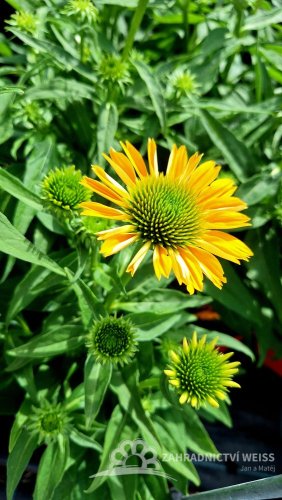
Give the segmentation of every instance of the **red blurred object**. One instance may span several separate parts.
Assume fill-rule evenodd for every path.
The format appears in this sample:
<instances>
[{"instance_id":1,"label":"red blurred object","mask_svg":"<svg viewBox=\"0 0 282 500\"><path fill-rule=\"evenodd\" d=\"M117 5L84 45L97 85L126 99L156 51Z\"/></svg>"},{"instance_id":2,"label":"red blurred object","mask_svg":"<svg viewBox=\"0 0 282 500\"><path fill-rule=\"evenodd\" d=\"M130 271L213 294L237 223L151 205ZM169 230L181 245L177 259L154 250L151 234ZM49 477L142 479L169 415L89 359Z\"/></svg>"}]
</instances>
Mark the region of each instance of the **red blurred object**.
<instances>
[{"instance_id":1,"label":"red blurred object","mask_svg":"<svg viewBox=\"0 0 282 500\"><path fill-rule=\"evenodd\" d=\"M280 376L282 376L282 359L273 359L275 355L275 352L271 349L270 348L267 352L267 354L263 365L269 368L273 371Z\"/></svg>"},{"instance_id":2,"label":"red blurred object","mask_svg":"<svg viewBox=\"0 0 282 500\"><path fill-rule=\"evenodd\" d=\"M219 320L220 318L220 316L218 312L214 311L212 307L209 305L208 305L202 309L201 310L196 312L196 314L197 318L201 321L210 321Z\"/></svg>"}]
</instances>

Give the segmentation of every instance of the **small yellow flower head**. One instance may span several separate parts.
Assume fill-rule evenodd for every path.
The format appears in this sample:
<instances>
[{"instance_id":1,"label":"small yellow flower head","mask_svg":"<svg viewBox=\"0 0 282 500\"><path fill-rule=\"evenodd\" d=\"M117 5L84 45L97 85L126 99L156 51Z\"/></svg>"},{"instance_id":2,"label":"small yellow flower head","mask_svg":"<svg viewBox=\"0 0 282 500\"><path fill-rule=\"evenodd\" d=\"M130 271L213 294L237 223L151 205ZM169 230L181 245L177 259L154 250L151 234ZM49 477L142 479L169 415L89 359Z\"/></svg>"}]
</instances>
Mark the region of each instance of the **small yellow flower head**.
<instances>
[{"instance_id":1,"label":"small yellow flower head","mask_svg":"<svg viewBox=\"0 0 282 500\"><path fill-rule=\"evenodd\" d=\"M113 54L105 54L101 59L97 68L98 75L99 75L102 82L106 82L118 84L122 88L124 84L129 84L130 82L129 66L127 62L123 60L120 56Z\"/></svg>"},{"instance_id":2,"label":"small yellow flower head","mask_svg":"<svg viewBox=\"0 0 282 500\"><path fill-rule=\"evenodd\" d=\"M48 208L52 211L58 213L76 211L79 207L80 203L89 201L91 197L91 193L90 190L80 184L82 177L82 173L73 166L53 169L44 179L42 185L42 197L46 202Z\"/></svg>"},{"instance_id":3,"label":"small yellow flower head","mask_svg":"<svg viewBox=\"0 0 282 500\"><path fill-rule=\"evenodd\" d=\"M175 93L177 97L184 96L190 94L196 94L198 91L199 85L196 80L195 76L188 70L183 71L177 70L170 76L169 83L171 88Z\"/></svg>"},{"instance_id":4,"label":"small yellow flower head","mask_svg":"<svg viewBox=\"0 0 282 500\"><path fill-rule=\"evenodd\" d=\"M42 400L40 407L33 407L33 413L30 418L30 423L28 424L28 428L32 433L37 434L39 438L39 442L47 444L55 439L60 435L67 435L71 430L70 423L71 419L61 405L62 404L52 404L45 400Z\"/></svg>"},{"instance_id":5,"label":"small yellow flower head","mask_svg":"<svg viewBox=\"0 0 282 500\"><path fill-rule=\"evenodd\" d=\"M129 362L137 349L136 345L134 329L129 321L123 318L107 317L95 322L92 329L87 338L86 344L90 353L95 357L98 362L103 363L110 363L115 364L119 363L122 365Z\"/></svg>"},{"instance_id":6,"label":"small yellow flower head","mask_svg":"<svg viewBox=\"0 0 282 500\"><path fill-rule=\"evenodd\" d=\"M201 405L209 404L214 407L219 407L218 400L226 400L228 387L241 387L237 383L232 380L233 375L238 372L239 362L230 363L228 360L234 353L222 354L216 348L217 338L207 344L205 335L199 341L195 331L189 343L184 337L182 348L177 354L174 350L169 353L171 362L169 368L163 371L169 379L169 383L174 387L180 395L179 400L180 404L189 403L194 408L199 409Z\"/></svg>"},{"instance_id":7,"label":"small yellow flower head","mask_svg":"<svg viewBox=\"0 0 282 500\"><path fill-rule=\"evenodd\" d=\"M11 15L10 20L6 21L9 25L17 28L22 31L26 32L30 34L34 34L36 32L37 26L37 18L32 13L25 11L18 11Z\"/></svg>"},{"instance_id":8,"label":"small yellow flower head","mask_svg":"<svg viewBox=\"0 0 282 500\"><path fill-rule=\"evenodd\" d=\"M90 24L95 24L97 20L98 16L98 10L94 5L91 0L70 0L64 8L62 12L68 16L74 17L81 23L87 22Z\"/></svg>"}]
</instances>

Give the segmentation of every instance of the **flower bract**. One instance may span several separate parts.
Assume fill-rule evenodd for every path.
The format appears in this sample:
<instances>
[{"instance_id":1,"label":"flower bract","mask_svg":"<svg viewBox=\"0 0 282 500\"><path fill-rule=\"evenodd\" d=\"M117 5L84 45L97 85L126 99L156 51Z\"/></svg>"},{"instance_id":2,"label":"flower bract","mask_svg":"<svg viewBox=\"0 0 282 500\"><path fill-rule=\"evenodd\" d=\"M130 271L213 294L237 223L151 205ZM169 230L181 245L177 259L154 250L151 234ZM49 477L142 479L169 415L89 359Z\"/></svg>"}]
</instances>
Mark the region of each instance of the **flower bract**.
<instances>
[{"instance_id":1,"label":"flower bract","mask_svg":"<svg viewBox=\"0 0 282 500\"><path fill-rule=\"evenodd\" d=\"M142 244L126 270L133 275L149 250L153 250L153 264L157 278L166 277L173 271L179 283L184 283L191 294L196 290L203 290L203 276L207 276L218 289L226 282L221 264L216 256L224 258L238 264L243 260L248 260L253 253L242 241L224 231L250 225L248 216L240 213L246 207L246 203L233 195L237 187L230 178L217 179L220 169L212 160L200 164L202 155L195 153L189 159L185 146L173 146L169 159L165 175L159 171L155 140L148 139L148 167L145 163L139 151L129 142L121 143L124 153L110 149L110 155L105 157L123 184L119 182L98 165L92 167L99 180L84 177L81 183L108 201L107 205L97 202L85 202L81 204L84 215L109 218L124 223L112 229L98 232L98 239L104 241L101 251L104 256L109 256L136 242Z\"/></svg>"}]
</instances>

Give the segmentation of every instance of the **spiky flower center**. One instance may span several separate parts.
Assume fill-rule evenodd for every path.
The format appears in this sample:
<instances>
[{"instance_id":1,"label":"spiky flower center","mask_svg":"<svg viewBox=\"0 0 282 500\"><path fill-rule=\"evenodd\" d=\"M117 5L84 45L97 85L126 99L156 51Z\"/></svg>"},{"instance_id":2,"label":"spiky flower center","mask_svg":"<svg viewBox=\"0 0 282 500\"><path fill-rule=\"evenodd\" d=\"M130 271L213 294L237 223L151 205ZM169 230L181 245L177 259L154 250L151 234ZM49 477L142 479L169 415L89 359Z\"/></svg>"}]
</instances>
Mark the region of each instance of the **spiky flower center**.
<instances>
[{"instance_id":1,"label":"spiky flower center","mask_svg":"<svg viewBox=\"0 0 282 500\"><path fill-rule=\"evenodd\" d=\"M53 404L43 399L41 407L33 407L33 412L30 417L30 422L28 426L29 430L39 436L39 441L47 443L51 441L56 439L60 435L67 435L70 431L71 427L70 424L71 420L66 411L62 408L61 404Z\"/></svg>"},{"instance_id":2,"label":"spiky flower center","mask_svg":"<svg viewBox=\"0 0 282 500\"><path fill-rule=\"evenodd\" d=\"M122 318L108 317L110 318L104 318L94 324L94 326L88 337L87 344L89 350L99 362L126 363L136 350L136 343L134 339L135 334L134 330L129 322Z\"/></svg>"},{"instance_id":3,"label":"spiky flower center","mask_svg":"<svg viewBox=\"0 0 282 500\"><path fill-rule=\"evenodd\" d=\"M128 211L133 219L132 222L137 226L137 230L141 233L143 240L150 241L155 245L161 245L166 248L170 247L185 246L192 243L195 237L198 236L200 228L200 217L194 196L186 188L161 175L158 178L148 177L139 181L131 194L131 201Z\"/></svg>"},{"instance_id":4,"label":"spiky flower center","mask_svg":"<svg viewBox=\"0 0 282 500\"><path fill-rule=\"evenodd\" d=\"M232 353L221 354L215 347L216 346L217 338L206 344L206 335L203 336L198 343L196 331L194 332L191 341L188 343L185 337L183 340L183 346L181 350L176 351L170 350L169 355L172 365L164 372L169 378L169 382L175 387L180 394L179 402L183 405L186 401L196 408L207 403L215 407L219 406L217 399L225 400L227 396L228 387L241 387L237 383L232 380L232 376L238 371L239 362L228 363L228 359L234 354Z\"/></svg>"},{"instance_id":5,"label":"spiky flower center","mask_svg":"<svg viewBox=\"0 0 282 500\"><path fill-rule=\"evenodd\" d=\"M90 191L80 184L82 176L80 170L75 170L75 166L71 166L60 169L56 169L50 172L45 178L42 185L43 197L54 205L58 206L66 210L73 210L77 209L80 203L84 201L88 201L90 198Z\"/></svg>"},{"instance_id":6,"label":"spiky flower center","mask_svg":"<svg viewBox=\"0 0 282 500\"><path fill-rule=\"evenodd\" d=\"M196 351L187 356L183 355L180 364L177 368L177 376L180 382L180 386L181 390L185 391L187 390L201 400L213 395L220 384L221 380L221 368L217 358L217 351L208 352L206 351Z\"/></svg>"},{"instance_id":7,"label":"spiky flower center","mask_svg":"<svg viewBox=\"0 0 282 500\"><path fill-rule=\"evenodd\" d=\"M59 416L56 412L50 412L43 416L41 420L41 426L43 431L47 433L52 433L56 431L60 430L61 426L60 424L61 424Z\"/></svg>"}]
</instances>

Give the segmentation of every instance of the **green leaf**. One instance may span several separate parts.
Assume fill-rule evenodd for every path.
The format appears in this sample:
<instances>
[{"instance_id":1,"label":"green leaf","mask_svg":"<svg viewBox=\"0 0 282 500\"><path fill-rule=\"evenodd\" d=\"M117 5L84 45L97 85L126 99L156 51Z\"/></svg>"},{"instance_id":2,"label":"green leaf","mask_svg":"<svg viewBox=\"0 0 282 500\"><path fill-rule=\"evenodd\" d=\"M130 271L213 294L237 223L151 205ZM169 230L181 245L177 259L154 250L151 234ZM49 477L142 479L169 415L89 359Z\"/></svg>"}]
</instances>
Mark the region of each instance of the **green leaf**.
<instances>
[{"instance_id":1,"label":"green leaf","mask_svg":"<svg viewBox=\"0 0 282 500\"><path fill-rule=\"evenodd\" d=\"M6 170L0 167L0 181L1 189L5 190L10 194L26 204L37 210L42 210L42 204L40 198L30 190L24 186L24 185L18 178L11 174Z\"/></svg>"},{"instance_id":2,"label":"green leaf","mask_svg":"<svg viewBox=\"0 0 282 500\"><path fill-rule=\"evenodd\" d=\"M103 159L102 153L108 153L111 146L112 148L114 138L117 130L118 124L118 111L116 105L113 103L107 102L102 105L99 111L98 119L97 134L98 158L98 162L101 162Z\"/></svg>"},{"instance_id":3,"label":"green leaf","mask_svg":"<svg viewBox=\"0 0 282 500\"><path fill-rule=\"evenodd\" d=\"M83 323L87 329L95 317L96 319L100 312L99 306L99 302L93 291L91 289L82 279L76 279L73 273L69 269L65 268L65 272L70 282L70 284L77 297Z\"/></svg>"},{"instance_id":4,"label":"green leaf","mask_svg":"<svg viewBox=\"0 0 282 500\"><path fill-rule=\"evenodd\" d=\"M17 285L10 301L6 317L6 323L8 324L19 312L25 308L36 298L41 294L45 293L51 288L63 283L64 281L61 276L55 275L48 270L38 266L32 266L32 268L26 273L21 281ZM62 268L66 266L71 266L77 259L76 253L72 253L62 258L59 259L59 264Z\"/></svg>"},{"instance_id":5,"label":"green leaf","mask_svg":"<svg viewBox=\"0 0 282 500\"><path fill-rule=\"evenodd\" d=\"M277 176L272 177L268 174L258 174L246 180L247 181L240 185L235 195L241 198L250 206L258 203L268 197L274 196L278 190L279 184Z\"/></svg>"},{"instance_id":6,"label":"green leaf","mask_svg":"<svg viewBox=\"0 0 282 500\"><path fill-rule=\"evenodd\" d=\"M116 406L112 414L109 422L108 422L103 449L99 470L97 471L98 473L102 471L106 470L109 463L111 452L117 448L119 444L122 431L123 431L127 419L127 415L123 416L123 415L119 406ZM98 489L104 482L108 478L105 476L99 476L94 478L91 484L85 493L92 493Z\"/></svg>"},{"instance_id":7,"label":"green leaf","mask_svg":"<svg viewBox=\"0 0 282 500\"><path fill-rule=\"evenodd\" d=\"M260 283L264 290L271 304L273 304L281 324L282 324L282 319L281 300L282 294L280 260L280 255L279 248L280 244L277 235L271 228L267 233L258 230L250 232L248 236L248 244L250 244L255 254L247 265L248 269L248 276L252 279Z\"/></svg>"},{"instance_id":8,"label":"green leaf","mask_svg":"<svg viewBox=\"0 0 282 500\"><path fill-rule=\"evenodd\" d=\"M137 70L141 78L145 83L153 105L161 126L164 131L166 124L166 118L165 105L164 101L161 87L158 80L154 75L151 70L149 66L143 62L139 61L131 61Z\"/></svg>"},{"instance_id":9,"label":"green leaf","mask_svg":"<svg viewBox=\"0 0 282 500\"><path fill-rule=\"evenodd\" d=\"M145 413L141 401L137 386L137 365L133 362L128 367L123 368L122 372L115 372L112 378L111 387L118 397L121 405L130 416L139 428L144 439L147 443L155 449L157 453L161 453L161 447L157 433L150 418Z\"/></svg>"},{"instance_id":10,"label":"green leaf","mask_svg":"<svg viewBox=\"0 0 282 500\"><path fill-rule=\"evenodd\" d=\"M224 262L223 267L227 278L227 282L221 291L206 281L205 288L208 294L223 305L228 309L233 310L243 318L252 323L260 324L261 320L261 311L255 298L244 284L230 263ZM243 303L245 307L241 307Z\"/></svg>"},{"instance_id":11,"label":"green leaf","mask_svg":"<svg viewBox=\"0 0 282 500\"><path fill-rule=\"evenodd\" d=\"M47 268L57 274L65 276L63 269L51 259L40 251L16 229L9 221L4 214L0 213L0 232L1 236L0 243L0 251L19 259Z\"/></svg>"},{"instance_id":12,"label":"green leaf","mask_svg":"<svg viewBox=\"0 0 282 500\"><path fill-rule=\"evenodd\" d=\"M179 433L179 428L176 421L173 421L171 418L167 421L159 416L157 414L154 419L154 424L156 429L165 454L176 454L180 453L184 456L186 451L185 446L185 441L183 442L181 438L181 430ZM186 460L170 460L172 461L163 462L168 464L171 469L181 475L188 480L193 482L194 484L199 485L200 481L199 477L194 465L190 461Z\"/></svg>"},{"instance_id":13,"label":"green leaf","mask_svg":"<svg viewBox=\"0 0 282 500\"><path fill-rule=\"evenodd\" d=\"M73 442L85 449L86 448L94 449L100 453L102 452L102 448L100 444L91 437L87 435L86 435L79 431L74 427L71 431L70 438Z\"/></svg>"},{"instance_id":14,"label":"green leaf","mask_svg":"<svg viewBox=\"0 0 282 500\"><path fill-rule=\"evenodd\" d=\"M12 500L16 488L21 478L23 473L27 466L34 451L37 447L37 436L29 432L23 427L18 437L10 454L8 459L7 466L7 500Z\"/></svg>"},{"instance_id":15,"label":"green leaf","mask_svg":"<svg viewBox=\"0 0 282 500\"><path fill-rule=\"evenodd\" d=\"M163 334L171 328L178 322L184 319L187 321L191 321L195 320L195 316L183 313L178 313L166 315L162 315L148 312L149 313L132 313L127 316L132 322L135 326L137 335L136 334L136 339L140 341L149 341L155 339Z\"/></svg>"},{"instance_id":16,"label":"green leaf","mask_svg":"<svg viewBox=\"0 0 282 500\"><path fill-rule=\"evenodd\" d=\"M44 498L51 500L56 487L60 482L63 476L69 454L69 443L68 439L61 435L59 435L56 441L49 443L41 458L37 475L36 483L33 500L41 500Z\"/></svg>"},{"instance_id":17,"label":"green leaf","mask_svg":"<svg viewBox=\"0 0 282 500\"><path fill-rule=\"evenodd\" d=\"M93 356L89 355L85 363L84 374L85 398L85 412L86 426L90 427L93 421L98 414L111 379L112 371L112 365L97 363Z\"/></svg>"},{"instance_id":18,"label":"green leaf","mask_svg":"<svg viewBox=\"0 0 282 500\"><path fill-rule=\"evenodd\" d=\"M36 51L47 55L52 54L52 57L67 68L71 69L92 82L96 84L97 79L92 71L85 66L77 59L72 56L61 47L51 42L45 40L41 40L27 34L22 31L12 28L8 29L25 44L35 49Z\"/></svg>"},{"instance_id":19,"label":"green leaf","mask_svg":"<svg viewBox=\"0 0 282 500\"><path fill-rule=\"evenodd\" d=\"M207 111L199 109L199 115L203 125L211 139L217 147L222 153L226 161L229 165L231 169L241 182L247 179L248 176L252 174L254 162L253 156L243 142L239 141L232 133Z\"/></svg>"},{"instance_id":20,"label":"green leaf","mask_svg":"<svg viewBox=\"0 0 282 500\"><path fill-rule=\"evenodd\" d=\"M22 95L24 94L24 91L25 87L15 86L5 86L0 88L0 94L10 93L14 93Z\"/></svg>"},{"instance_id":21,"label":"green leaf","mask_svg":"<svg viewBox=\"0 0 282 500\"><path fill-rule=\"evenodd\" d=\"M274 24L282 22L282 7L278 7L270 10L271 11L266 11L260 12L252 16L248 16L245 24L242 29L243 31L252 30L261 30L266 27Z\"/></svg>"},{"instance_id":22,"label":"green leaf","mask_svg":"<svg viewBox=\"0 0 282 500\"><path fill-rule=\"evenodd\" d=\"M137 313L144 313L149 312L161 315L169 314L188 308L193 308L200 307L211 302L213 300L208 297L200 296L190 296L179 291L168 289L154 289L142 297L142 301L138 296L138 300L134 301L121 302L117 301L113 302L111 307L118 310L121 309L125 311Z\"/></svg>"},{"instance_id":23,"label":"green leaf","mask_svg":"<svg viewBox=\"0 0 282 500\"><path fill-rule=\"evenodd\" d=\"M63 325L43 334L37 335L30 341L7 352L11 355L17 357L32 358L30 359L37 358L52 357L57 355L64 354L69 351L77 349L84 343L85 337L82 330L82 327L75 325Z\"/></svg>"},{"instance_id":24,"label":"green leaf","mask_svg":"<svg viewBox=\"0 0 282 500\"><path fill-rule=\"evenodd\" d=\"M261 479L254 481L212 490L208 492L199 493L193 494L193 500L212 500L216 499L223 500L229 499L236 500L248 499L249 500L256 500L261 499L266 500L281 499L282 483L282 475L277 475L277 476ZM191 496L183 497L183 500L191 500Z\"/></svg>"}]
</instances>

